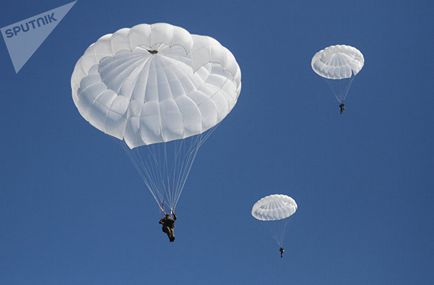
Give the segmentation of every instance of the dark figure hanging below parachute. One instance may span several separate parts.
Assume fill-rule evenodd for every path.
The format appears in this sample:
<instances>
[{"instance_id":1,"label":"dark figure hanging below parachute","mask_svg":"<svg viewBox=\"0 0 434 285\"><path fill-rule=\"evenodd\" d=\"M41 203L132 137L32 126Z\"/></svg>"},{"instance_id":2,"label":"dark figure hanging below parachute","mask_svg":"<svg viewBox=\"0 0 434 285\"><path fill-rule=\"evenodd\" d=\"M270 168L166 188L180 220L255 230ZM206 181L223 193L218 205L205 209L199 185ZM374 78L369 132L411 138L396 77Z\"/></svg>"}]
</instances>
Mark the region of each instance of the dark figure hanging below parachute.
<instances>
[{"instance_id":1,"label":"dark figure hanging below parachute","mask_svg":"<svg viewBox=\"0 0 434 285\"><path fill-rule=\"evenodd\" d=\"M165 215L159 222L162 226L162 230L168 237L170 242L174 242L175 238L174 234L174 230L176 218L176 214L174 213L170 214L165 214Z\"/></svg>"},{"instance_id":2,"label":"dark figure hanging below parachute","mask_svg":"<svg viewBox=\"0 0 434 285\"><path fill-rule=\"evenodd\" d=\"M345 110L345 105L346 104L342 103L339 105L339 110L341 115Z\"/></svg>"},{"instance_id":3,"label":"dark figure hanging below parachute","mask_svg":"<svg viewBox=\"0 0 434 285\"><path fill-rule=\"evenodd\" d=\"M279 250L281 258L283 258L283 253L284 255L285 249L282 247L281 246Z\"/></svg>"}]
</instances>

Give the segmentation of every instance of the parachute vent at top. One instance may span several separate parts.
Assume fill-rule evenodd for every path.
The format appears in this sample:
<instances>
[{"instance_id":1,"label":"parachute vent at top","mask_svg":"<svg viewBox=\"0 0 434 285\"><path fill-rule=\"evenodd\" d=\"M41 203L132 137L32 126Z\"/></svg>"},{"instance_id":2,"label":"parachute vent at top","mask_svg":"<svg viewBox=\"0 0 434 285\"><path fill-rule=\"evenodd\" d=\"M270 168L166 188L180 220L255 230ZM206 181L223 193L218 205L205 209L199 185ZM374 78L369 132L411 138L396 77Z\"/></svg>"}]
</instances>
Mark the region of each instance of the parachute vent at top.
<instances>
[{"instance_id":1,"label":"parachute vent at top","mask_svg":"<svg viewBox=\"0 0 434 285\"><path fill-rule=\"evenodd\" d=\"M321 50L314 55L311 62L311 66L314 72L320 76L327 79L346 79L358 74L364 65L364 58L362 53L356 48L346 45L333 45Z\"/></svg>"},{"instance_id":2,"label":"parachute vent at top","mask_svg":"<svg viewBox=\"0 0 434 285\"><path fill-rule=\"evenodd\" d=\"M265 197L256 202L253 206L251 212L252 216L258 220L265 221L276 221L288 218L294 214L297 209L297 205L294 199L286 195L278 194L274 194Z\"/></svg>"},{"instance_id":3,"label":"parachute vent at top","mask_svg":"<svg viewBox=\"0 0 434 285\"><path fill-rule=\"evenodd\" d=\"M125 141L130 148L182 139L201 134L215 126L224 119L236 104L241 88L241 71L232 53L216 40L210 37L191 34L182 28L168 24L159 23L150 25L143 24L128 28L121 29L114 33L103 36L88 48L76 64L71 81L73 100L81 115L92 125L105 133Z\"/></svg>"}]
</instances>

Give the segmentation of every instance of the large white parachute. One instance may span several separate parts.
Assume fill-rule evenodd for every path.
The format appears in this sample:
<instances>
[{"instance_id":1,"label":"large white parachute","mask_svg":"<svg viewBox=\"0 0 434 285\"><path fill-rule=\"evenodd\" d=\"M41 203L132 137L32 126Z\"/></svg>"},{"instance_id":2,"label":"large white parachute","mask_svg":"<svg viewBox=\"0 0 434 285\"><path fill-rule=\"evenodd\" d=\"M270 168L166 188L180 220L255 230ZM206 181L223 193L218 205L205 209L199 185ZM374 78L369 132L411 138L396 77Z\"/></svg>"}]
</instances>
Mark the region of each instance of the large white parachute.
<instances>
[{"instance_id":1,"label":"large white parachute","mask_svg":"<svg viewBox=\"0 0 434 285\"><path fill-rule=\"evenodd\" d=\"M192 35L182 28L166 24L160 23L151 25L141 24L130 29L126 28L102 37L88 48L76 64L71 80L73 100L81 115L91 124L100 130L119 139L123 139L130 148L185 138L202 133L219 123L232 109L236 103L241 89L241 73L238 65L231 52L214 39L206 36Z\"/></svg>"},{"instance_id":2,"label":"large white parachute","mask_svg":"<svg viewBox=\"0 0 434 285\"><path fill-rule=\"evenodd\" d=\"M364 65L364 55L357 49L347 45L333 45L317 52L313 57L311 61L311 66L314 72L326 80L336 98L339 103L343 104L349 91L352 82L355 76L360 72Z\"/></svg>"},{"instance_id":3,"label":"large white parachute","mask_svg":"<svg viewBox=\"0 0 434 285\"><path fill-rule=\"evenodd\" d=\"M164 23L151 24L142 24L129 28L121 29L114 33L103 36L90 46L77 62L72 75L71 82L73 100L80 114L92 125L103 132L124 141L128 147L128 152L162 211L173 211L181 193L192 164L199 148L217 125L226 117L236 104L241 88L241 74L240 69L232 53L211 37L191 34L183 28Z\"/></svg>"}]
</instances>

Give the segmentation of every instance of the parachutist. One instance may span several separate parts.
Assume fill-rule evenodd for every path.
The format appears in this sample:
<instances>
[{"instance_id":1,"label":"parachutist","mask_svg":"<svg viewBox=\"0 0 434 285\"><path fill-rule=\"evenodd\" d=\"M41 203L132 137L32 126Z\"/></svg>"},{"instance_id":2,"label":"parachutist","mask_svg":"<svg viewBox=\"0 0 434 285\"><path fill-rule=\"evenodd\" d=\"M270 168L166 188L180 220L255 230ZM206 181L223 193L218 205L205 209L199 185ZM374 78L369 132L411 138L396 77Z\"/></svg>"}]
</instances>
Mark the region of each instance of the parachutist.
<instances>
[{"instance_id":1,"label":"parachutist","mask_svg":"<svg viewBox=\"0 0 434 285\"><path fill-rule=\"evenodd\" d=\"M71 80L73 102L84 119L101 131L118 139L161 211L158 217L164 233L172 242L175 238L173 228L175 217L173 213L176 205L179 200L198 150L213 132L217 125L232 111L241 91L241 75L238 63L228 49L209 36L191 35L187 30L169 24L158 23L154 24L140 24L130 28L123 28L114 33L99 39L87 49L81 58L77 60ZM185 97L193 90L200 90L200 94L192 99ZM205 70L205 76L218 81L214 82L201 80L203 74L196 69ZM225 89L217 95L213 84ZM135 126L127 129L126 122L131 122ZM214 65L221 66L225 71L215 68ZM85 78L89 74L93 75L92 80ZM105 92L105 86L109 86L110 92ZM96 98L101 99L94 105ZM167 213L169 217L164 218Z\"/></svg>"},{"instance_id":2,"label":"parachutist","mask_svg":"<svg viewBox=\"0 0 434 285\"><path fill-rule=\"evenodd\" d=\"M175 238L174 233L174 229L176 218L176 214L174 213L171 214L173 215L168 214L164 214L166 215L158 222L162 225L162 230L168 237L170 242L174 242Z\"/></svg>"},{"instance_id":3,"label":"parachutist","mask_svg":"<svg viewBox=\"0 0 434 285\"><path fill-rule=\"evenodd\" d=\"M345 110L345 105L346 104L342 103L339 105L339 110L341 115Z\"/></svg>"},{"instance_id":4,"label":"parachutist","mask_svg":"<svg viewBox=\"0 0 434 285\"><path fill-rule=\"evenodd\" d=\"M282 259L285 251L283 247L284 241L285 231L287 219L291 217L295 213L297 209L297 204L294 199L289 196L281 194L273 194L262 198L254 204L251 211L251 215L256 219L260 221L266 221L276 224L278 222L280 230L276 229L279 233L275 232L275 240L279 248L280 255Z\"/></svg>"},{"instance_id":5,"label":"parachutist","mask_svg":"<svg viewBox=\"0 0 434 285\"><path fill-rule=\"evenodd\" d=\"M321 77L324 78L331 89L339 104L340 113L342 114L345 110L344 103L351 87L352 82L358 73L362 70L365 61L362 53L355 47L339 44L341 45L333 45L319 51L314 55L311 61L311 66L314 72Z\"/></svg>"}]
</instances>

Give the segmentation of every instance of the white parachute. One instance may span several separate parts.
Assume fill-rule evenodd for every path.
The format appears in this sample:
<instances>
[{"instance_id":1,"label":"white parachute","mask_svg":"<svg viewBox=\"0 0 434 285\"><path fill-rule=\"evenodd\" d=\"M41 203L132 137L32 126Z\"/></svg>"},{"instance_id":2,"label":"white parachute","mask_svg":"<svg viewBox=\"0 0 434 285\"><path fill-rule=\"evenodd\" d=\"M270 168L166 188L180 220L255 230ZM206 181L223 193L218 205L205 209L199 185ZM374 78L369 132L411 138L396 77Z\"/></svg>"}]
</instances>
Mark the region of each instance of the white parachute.
<instances>
[{"instance_id":1,"label":"white parachute","mask_svg":"<svg viewBox=\"0 0 434 285\"><path fill-rule=\"evenodd\" d=\"M263 221L275 221L284 219L288 218L295 213L297 209L297 205L294 199L286 195L279 194L275 194L264 197L255 203L252 209L252 216L257 219Z\"/></svg>"},{"instance_id":2,"label":"white parachute","mask_svg":"<svg viewBox=\"0 0 434 285\"><path fill-rule=\"evenodd\" d=\"M149 190L163 212L174 211L195 157L199 148L212 132L215 127L226 117L236 104L241 88L241 74L240 69L232 53L211 37L191 34L183 28L164 23L151 24L142 24L129 28L121 29L114 33L103 36L90 46L77 62L72 75L71 82L73 100L80 114L92 125L103 132L125 142L127 150Z\"/></svg>"},{"instance_id":3,"label":"white parachute","mask_svg":"<svg viewBox=\"0 0 434 285\"><path fill-rule=\"evenodd\" d=\"M326 80L337 100L340 104L344 104L352 82L354 78L361 70L364 64L364 58L362 53L356 48L346 45L333 45L321 50L314 55L311 62L311 66L314 72Z\"/></svg>"},{"instance_id":4,"label":"white parachute","mask_svg":"<svg viewBox=\"0 0 434 285\"><path fill-rule=\"evenodd\" d=\"M286 229L288 218L292 216L296 211L298 207L294 199L286 195L280 194L274 194L262 198L254 204L251 211L251 215L256 219L262 221L274 223L271 230L273 231L274 238L278 245L282 248L283 246Z\"/></svg>"}]
</instances>

